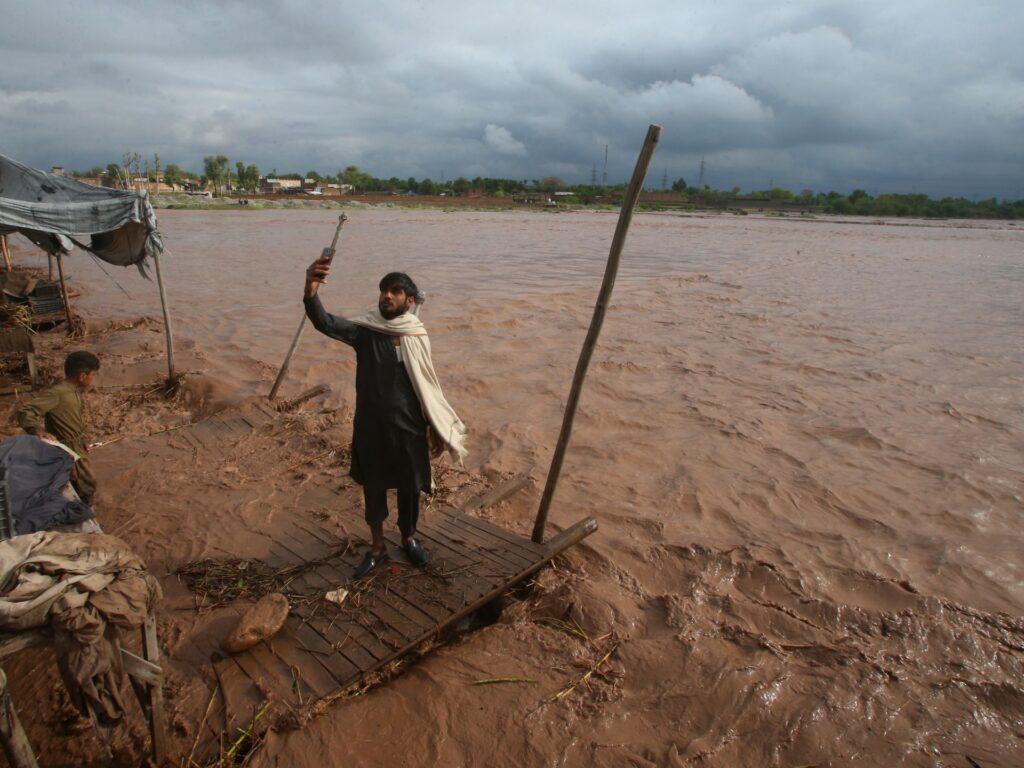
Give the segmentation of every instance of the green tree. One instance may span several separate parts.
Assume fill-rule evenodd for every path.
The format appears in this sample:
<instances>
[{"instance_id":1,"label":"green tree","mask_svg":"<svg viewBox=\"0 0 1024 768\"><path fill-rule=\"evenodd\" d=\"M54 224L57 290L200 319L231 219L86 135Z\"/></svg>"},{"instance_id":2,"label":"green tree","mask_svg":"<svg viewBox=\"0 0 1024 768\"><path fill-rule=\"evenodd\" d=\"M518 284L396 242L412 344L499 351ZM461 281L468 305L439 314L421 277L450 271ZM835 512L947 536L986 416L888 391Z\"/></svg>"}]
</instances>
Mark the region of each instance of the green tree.
<instances>
[{"instance_id":1,"label":"green tree","mask_svg":"<svg viewBox=\"0 0 1024 768\"><path fill-rule=\"evenodd\" d=\"M682 193L687 191L687 185L684 178L680 177L672 183L671 187L672 191Z\"/></svg>"},{"instance_id":2,"label":"green tree","mask_svg":"<svg viewBox=\"0 0 1024 768\"><path fill-rule=\"evenodd\" d=\"M361 173L358 167L354 165L349 165L339 175L341 183L351 185L354 192L363 191L365 186L364 182L366 175Z\"/></svg>"},{"instance_id":3,"label":"green tree","mask_svg":"<svg viewBox=\"0 0 1024 768\"><path fill-rule=\"evenodd\" d=\"M219 196L222 192L224 184L228 181L230 176L229 167L229 158L222 155L204 157L204 176L214 187L214 194Z\"/></svg>"},{"instance_id":4,"label":"green tree","mask_svg":"<svg viewBox=\"0 0 1024 768\"><path fill-rule=\"evenodd\" d=\"M243 190L252 191L257 190L259 186L260 176L258 168L252 164L247 166L241 161L237 161L235 165L236 169L237 183L238 188Z\"/></svg>"},{"instance_id":5,"label":"green tree","mask_svg":"<svg viewBox=\"0 0 1024 768\"><path fill-rule=\"evenodd\" d=\"M247 187L255 192L259 188L261 175L258 167L254 164L249 164L245 170L245 176Z\"/></svg>"},{"instance_id":6,"label":"green tree","mask_svg":"<svg viewBox=\"0 0 1024 768\"><path fill-rule=\"evenodd\" d=\"M183 180L183 171L177 164L171 163L166 168L163 175L165 183L169 185L173 188L181 185Z\"/></svg>"},{"instance_id":7,"label":"green tree","mask_svg":"<svg viewBox=\"0 0 1024 768\"><path fill-rule=\"evenodd\" d=\"M104 176L108 179L112 185L118 188L125 188L122 173L122 168L116 163L110 163L107 167Z\"/></svg>"},{"instance_id":8,"label":"green tree","mask_svg":"<svg viewBox=\"0 0 1024 768\"><path fill-rule=\"evenodd\" d=\"M815 202L815 195L812 189L806 188L801 190L800 194L794 200L802 205L813 205Z\"/></svg>"}]
</instances>

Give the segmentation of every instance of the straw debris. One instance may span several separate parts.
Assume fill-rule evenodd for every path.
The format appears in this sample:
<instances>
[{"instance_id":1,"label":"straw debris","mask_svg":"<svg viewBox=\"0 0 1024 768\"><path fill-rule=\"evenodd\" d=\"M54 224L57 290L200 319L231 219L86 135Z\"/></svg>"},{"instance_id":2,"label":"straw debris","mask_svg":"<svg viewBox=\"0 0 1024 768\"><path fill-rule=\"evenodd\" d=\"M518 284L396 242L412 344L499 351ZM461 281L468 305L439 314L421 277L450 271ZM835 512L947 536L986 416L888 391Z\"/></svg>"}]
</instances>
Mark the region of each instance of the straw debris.
<instances>
[{"instance_id":1,"label":"straw debris","mask_svg":"<svg viewBox=\"0 0 1024 768\"><path fill-rule=\"evenodd\" d=\"M195 597L197 610L205 610L229 605L240 600L257 600L268 594L280 592L294 602L308 600L317 596L288 590L293 581L304 573L326 562L342 558L353 547L347 539L327 556L297 565L274 569L261 560L239 558L224 560L207 559L188 563L175 572L183 579Z\"/></svg>"}]
</instances>

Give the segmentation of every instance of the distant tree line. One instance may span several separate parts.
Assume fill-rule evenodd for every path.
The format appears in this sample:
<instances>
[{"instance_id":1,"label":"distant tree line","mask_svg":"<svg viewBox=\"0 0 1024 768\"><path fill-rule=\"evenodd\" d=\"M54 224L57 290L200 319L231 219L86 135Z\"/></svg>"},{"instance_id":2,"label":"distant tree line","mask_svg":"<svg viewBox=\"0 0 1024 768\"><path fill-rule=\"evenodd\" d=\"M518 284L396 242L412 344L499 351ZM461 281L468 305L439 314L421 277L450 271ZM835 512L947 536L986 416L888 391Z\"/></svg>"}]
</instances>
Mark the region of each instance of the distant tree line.
<instances>
[{"instance_id":1,"label":"distant tree line","mask_svg":"<svg viewBox=\"0 0 1024 768\"><path fill-rule=\"evenodd\" d=\"M761 201L841 215L930 218L984 218L1015 219L1024 218L1024 200L1012 201L991 198L973 201L960 197L947 197L937 200L921 193L871 195L859 188L845 195L834 191L825 193L804 189L797 193L779 187L743 193L738 186L728 190L716 190L706 186L700 188L690 187L682 177L671 183L671 190L698 207L728 207L730 203L754 203ZM529 193L567 193L580 202L594 202L623 191L626 185L566 184L557 175L528 180L481 177L436 181L429 178L378 178L351 164L332 175L310 170L306 174L270 172L269 176L284 179L311 179L326 183L349 185L355 194L458 195L474 194L495 197ZM130 179L144 177L151 181L161 180L168 185L179 186L188 179L198 180L202 187L220 196L228 190L256 192L262 174L256 165L236 160L233 171L226 155L205 156L202 175L185 170L172 162L162 169L157 154L153 167L134 152L123 155L122 162L73 173L76 177L105 177L126 188L130 186Z\"/></svg>"},{"instance_id":2,"label":"distant tree line","mask_svg":"<svg viewBox=\"0 0 1024 768\"><path fill-rule=\"evenodd\" d=\"M861 189L855 189L847 195L838 192L818 193L806 188L797 193L778 187L743 194L738 186L726 191L712 189L706 186L700 189L689 187L682 178L672 183L672 191L680 192L695 202L712 207L726 207L732 201L784 203L791 207L803 207L833 214L895 217L934 218L980 218L1013 219L1024 218L1024 200L1013 201L990 198L972 201L962 197L946 197L936 200L923 193L902 194L890 193L873 196Z\"/></svg>"}]
</instances>

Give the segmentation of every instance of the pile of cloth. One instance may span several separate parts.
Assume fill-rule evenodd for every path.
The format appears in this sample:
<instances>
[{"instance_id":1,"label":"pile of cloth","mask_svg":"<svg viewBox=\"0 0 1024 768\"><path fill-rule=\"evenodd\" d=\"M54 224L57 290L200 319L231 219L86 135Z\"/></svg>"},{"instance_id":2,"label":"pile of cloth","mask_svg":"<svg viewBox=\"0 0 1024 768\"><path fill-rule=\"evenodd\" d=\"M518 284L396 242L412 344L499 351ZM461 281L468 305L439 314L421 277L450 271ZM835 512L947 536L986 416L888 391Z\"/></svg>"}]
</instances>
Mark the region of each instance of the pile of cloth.
<instances>
[{"instance_id":1,"label":"pile of cloth","mask_svg":"<svg viewBox=\"0 0 1024 768\"><path fill-rule=\"evenodd\" d=\"M120 651L118 629L139 629L162 594L157 580L148 573L141 559L120 539L103 533L79 534L43 531L0 541L0 631L15 632L50 626L53 631L60 673L74 704L83 715L93 712L104 725L118 722L124 715L123 689L125 680Z\"/></svg>"}]
</instances>

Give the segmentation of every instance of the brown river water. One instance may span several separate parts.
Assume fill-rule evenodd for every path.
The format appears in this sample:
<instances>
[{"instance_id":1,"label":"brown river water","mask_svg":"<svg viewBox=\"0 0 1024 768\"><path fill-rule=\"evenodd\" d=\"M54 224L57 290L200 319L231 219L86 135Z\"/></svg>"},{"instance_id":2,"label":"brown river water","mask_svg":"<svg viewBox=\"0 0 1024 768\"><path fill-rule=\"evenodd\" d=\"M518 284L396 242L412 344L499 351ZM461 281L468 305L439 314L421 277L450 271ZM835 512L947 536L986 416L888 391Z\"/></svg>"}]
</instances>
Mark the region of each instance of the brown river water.
<instances>
[{"instance_id":1,"label":"brown river water","mask_svg":"<svg viewBox=\"0 0 1024 768\"><path fill-rule=\"evenodd\" d=\"M251 761L256 765L760 766L871 765L1015 766L1024 759L1024 226L997 222L974 223L640 214L633 219L612 301L590 369L550 520L559 529L592 514L601 528L547 574L543 594L508 610L503 619L425 657L387 685L333 707L301 729L274 733ZM423 310L444 392L471 429L467 467L484 478L529 472L534 485L489 516L524 534L530 530L614 230L615 212L454 212L368 208L349 210L331 279L320 291L327 310L345 315L373 304L377 280L388 270L408 271L429 296ZM337 212L311 209L231 212L158 211L168 250L163 262L182 366L204 380L212 408L267 391L300 319L303 270L333 235ZM92 317L161 316L155 288L129 270L98 266L78 252L67 260L81 311ZM284 389L286 395L331 382L323 409L349 415L354 402L352 354L307 328ZM573 660L592 660L606 635L619 643L603 670L576 695L550 703ZM579 644L537 620L546 614L574 619L593 642ZM141 547L163 566L213 550L153 545ZM476 678L529 677L534 684L470 686ZM151 523L126 538L159 537L168 530ZM187 517L201 517L203 498L191 498ZM242 536L252 520L235 521L231 536ZM195 523L198 539L224 537Z\"/></svg>"}]
</instances>

